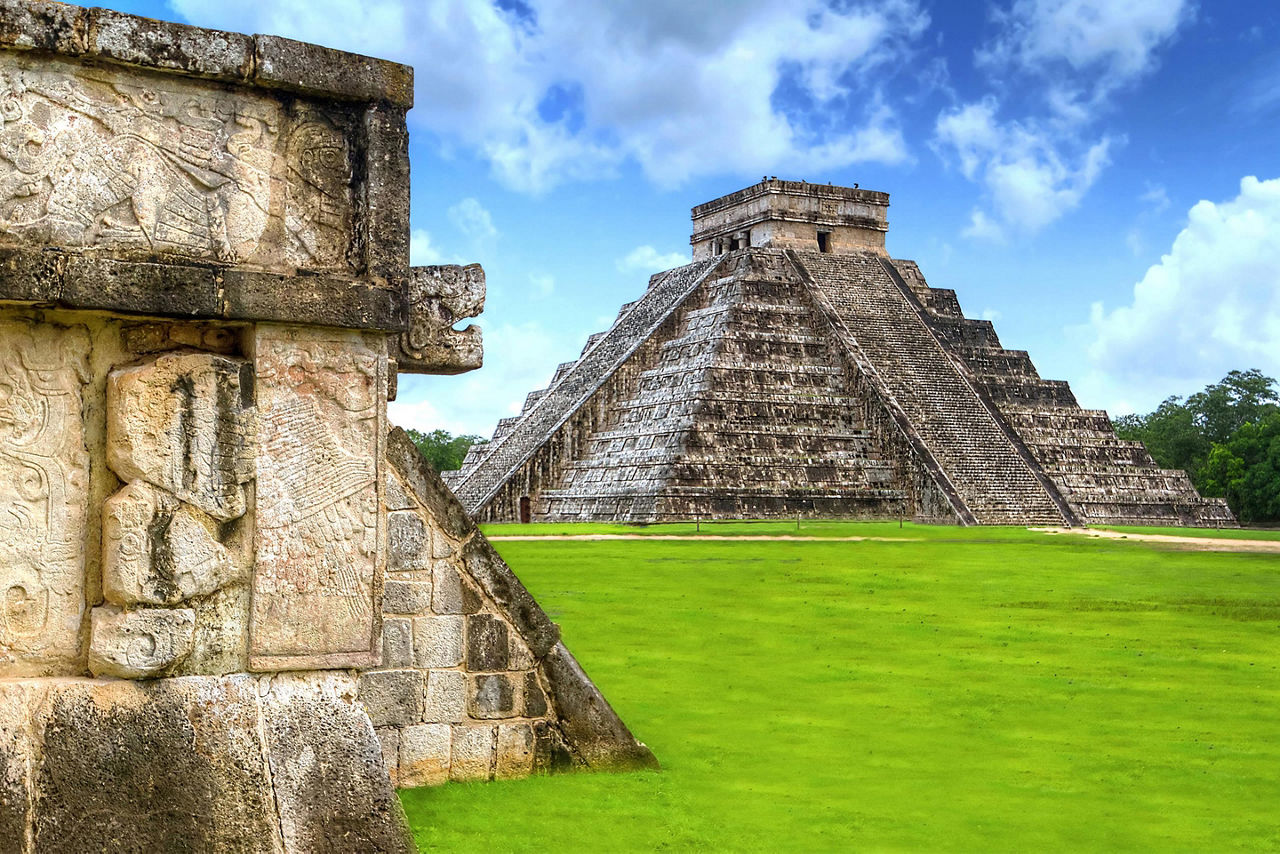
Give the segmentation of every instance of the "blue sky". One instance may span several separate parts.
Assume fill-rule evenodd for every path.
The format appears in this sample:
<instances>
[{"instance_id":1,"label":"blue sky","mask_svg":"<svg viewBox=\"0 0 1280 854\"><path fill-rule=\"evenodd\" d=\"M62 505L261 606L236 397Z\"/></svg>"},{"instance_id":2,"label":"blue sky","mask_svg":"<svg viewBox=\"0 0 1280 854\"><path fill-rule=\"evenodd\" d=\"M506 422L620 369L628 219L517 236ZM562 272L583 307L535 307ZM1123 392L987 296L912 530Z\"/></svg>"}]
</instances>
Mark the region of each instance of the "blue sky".
<instances>
[{"instance_id":1,"label":"blue sky","mask_svg":"<svg viewBox=\"0 0 1280 854\"><path fill-rule=\"evenodd\" d=\"M406 62L416 67L416 107L410 112L414 263L483 262L488 275L484 369L457 377L403 378L391 417L404 426L486 434L614 317L620 305L641 295L650 273L688 261L689 207L773 175L889 191L889 252L918 261L932 286L955 288L968 316L992 318L1005 346L1029 350L1043 377L1069 380L1083 405L1119 413L1150 410L1168 395L1191 393L1238 367L1280 374L1280 3L1231 0L997 0L990 2L903 0L745 0L701 3L684 0L135 0L106 0L113 9L212 27L282 35Z\"/></svg>"}]
</instances>

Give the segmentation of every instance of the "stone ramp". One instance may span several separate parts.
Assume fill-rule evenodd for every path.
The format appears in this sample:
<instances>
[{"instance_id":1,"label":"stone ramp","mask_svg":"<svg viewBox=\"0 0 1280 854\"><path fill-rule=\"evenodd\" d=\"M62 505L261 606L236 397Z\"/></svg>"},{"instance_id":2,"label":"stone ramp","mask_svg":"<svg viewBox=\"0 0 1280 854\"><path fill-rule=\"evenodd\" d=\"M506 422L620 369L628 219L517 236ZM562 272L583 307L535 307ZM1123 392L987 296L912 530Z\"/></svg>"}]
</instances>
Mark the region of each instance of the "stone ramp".
<instances>
[{"instance_id":1,"label":"stone ramp","mask_svg":"<svg viewBox=\"0 0 1280 854\"><path fill-rule=\"evenodd\" d=\"M806 274L820 301L826 301L852 338L862 359L872 367L887 397L901 412L975 522L985 524L1070 523L1070 519L1015 440L961 372L920 315L910 296L910 285L896 281L879 257L871 253L833 254L810 252L790 253Z\"/></svg>"},{"instance_id":2,"label":"stone ramp","mask_svg":"<svg viewBox=\"0 0 1280 854\"><path fill-rule=\"evenodd\" d=\"M893 260L893 266L925 309L921 315L947 350L962 363L974 388L996 409L1084 524L1187 525L1202 527L1234 526L1236 522L1221 499L1201 499L1185 472L1160 469L1141 443L1118 439L1106 412L1081 409L1066 382L1041 379L1027 352L1003 348L990 323L965 318L953 290L930 288L914 261Z\"/></svg>"},{"instance_id":3,"label":"stone ramp","mask_svg":"<svg viewBox=\"0 0 1280 854\"><path fill-rule=\"evenodd\" d=\"M685 300L716 266L718 259L691 264L671 271L655 282L640 299L625 307L613 327L591 346L573 366L560 371L560 379L528 403L520 418L486 445L450 484L469 513L475 514L502 489L507 481L613 374Z\"/></svg>"},{"instance_id":4,"label":"stone ramp","mask_svg":"<svg viewBox=\"0 0 1280 854\"><path fill-rule=\"evenodd\" d=\"M517 777L576 768L615 770L659 767L651 751L634 737L560 639L559 630L481 532L403 430L393 429L388 437L390 546L385 624L386 647L382 666L360 675L361 698L375 724L392 778L402 787Z\"/></svg>"}]
</instances>

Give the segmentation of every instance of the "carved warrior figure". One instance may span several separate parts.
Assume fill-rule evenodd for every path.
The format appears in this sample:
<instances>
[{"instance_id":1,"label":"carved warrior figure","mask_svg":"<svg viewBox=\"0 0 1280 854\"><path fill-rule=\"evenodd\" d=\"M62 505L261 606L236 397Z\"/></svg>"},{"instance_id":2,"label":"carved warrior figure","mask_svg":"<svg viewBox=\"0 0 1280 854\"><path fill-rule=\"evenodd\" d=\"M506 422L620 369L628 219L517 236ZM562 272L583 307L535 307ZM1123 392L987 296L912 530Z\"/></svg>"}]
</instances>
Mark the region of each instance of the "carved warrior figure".
<instances>
[{"instance_id":1,"label":"carved warrior figure","mask_svg":"<svg viewBox=\"0 0 1280 854\"><path fill-rule=\"evenodd\" d=\"M180 81L149 82L144 75L125 79L117 72L47 62L40 64L0 54L0 159L6 168L0 179L0 232L34 243L137 250L231 263L265 263L258 252L273 219L280 219L286 234L285 259L297 266L328 269L347 265L351 222L351 170L345 135L313 111L297 106L292 116L268 99L223 95ZM283 159L278 154L282 134L287 139ZM291 180L279 181L285 168Z\"/></svg>"}]
</instances>

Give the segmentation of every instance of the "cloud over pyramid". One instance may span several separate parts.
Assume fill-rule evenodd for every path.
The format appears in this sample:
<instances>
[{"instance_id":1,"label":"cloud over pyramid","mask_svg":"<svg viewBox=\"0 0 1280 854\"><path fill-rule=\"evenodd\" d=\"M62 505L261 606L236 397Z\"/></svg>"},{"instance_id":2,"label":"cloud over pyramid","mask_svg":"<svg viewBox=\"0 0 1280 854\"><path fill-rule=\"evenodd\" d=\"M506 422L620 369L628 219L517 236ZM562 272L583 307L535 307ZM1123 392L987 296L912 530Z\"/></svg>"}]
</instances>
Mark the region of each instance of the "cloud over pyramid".
<instances>
[{"instance_id":1,"label":"cloud over pyramid","mask_svg":"<svg viewBox=\"0 0 1280 854\"><path fill-rule=\"evenodd\" d=\"M1025 351L1003 349L990 321L966 319L952 290L929 287L915 262L891 259L885 251L887 193L770 179L694 208L693 263L652 277L645 295L623 307L611 329L590 337L579 360L561 365L547 389L530 393L520 416L501 420L491 441L473 446L460 472L449 473L450 484L469 512L482 521L571 520L661 521L700 518L908 518L965 524L1121 524L1232 525L1234 520L1222 500L1200 498L1184 472L1159 469L1141 443L1117 438L1105 412L1080 408L1066 382L1041 379Z\"/></svg>"}]
</instances>

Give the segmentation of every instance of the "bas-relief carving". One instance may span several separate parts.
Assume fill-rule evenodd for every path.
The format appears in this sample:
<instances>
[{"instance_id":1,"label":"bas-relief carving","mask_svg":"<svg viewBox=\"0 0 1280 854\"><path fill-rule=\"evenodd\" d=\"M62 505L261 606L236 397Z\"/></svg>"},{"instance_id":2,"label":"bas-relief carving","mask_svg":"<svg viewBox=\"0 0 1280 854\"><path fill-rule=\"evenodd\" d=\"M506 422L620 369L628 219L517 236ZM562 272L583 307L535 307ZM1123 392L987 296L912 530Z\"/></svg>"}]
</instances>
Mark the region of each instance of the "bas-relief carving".
<instances>
[{"instance_id":1,"label":"bas-relief carving","mask_svg":"<svg viewBox=\"0 0 1280 854\"><path fill-rule=\"evenodd\" d=\"M249 363L241 360L211 353L166 353L145 364L111 372L107 386L107 463L124 482L141 480L165 490L219 520L228 521L243 515L246 509L245 486L252 477L252 375Z\"/></svg>"},{"instance_id":2,"label":"bas-relief carving","mask_svg":"<svg viewBox=\"0 0 1280 854\"><path fill-rule=\"evenodd\" d=\"M382 338L344 332L259 326L255 346L259 444L256 473L256 562L253 587L250 645L251 665L259 670L376 665L380 652L379 581L385 554L385 523L380 512L380 464L385 426L387 367Z\"/></svg>"},{"instance_id":3,"label":"bas-relief carving","mask_svg":"<svg viewBox=\"0 0 1280 854\"><path fill-rule=\"evenodd\" d=\"M408 291L409 329L401 336L399 353L395 355L401 369L408 372L454 374L477 369L483 365L483 345L481 330L472 324L462 330L453 329L454 323L477 316L483 311L486 291L485 273L479 263L465 266L446 265L411 268Z\"/></svg>"},{"instance_id":4,"label":"bas-relief carving","mask_svg":"<svg viewBox=\"0 0 1280 854\"><path fill-rule=\"evenodd\" d=\"M276 269L300 266L327 269L347 267L353 220L350 153L346 135L317 111L300 104L289 108L261 95L137 72L124 72L0 52L0 235L26 243L136 251Z\"/></svg>"},{"instance_id":5,"label":"bas-relief carving","mask_svg":"<svg viewBox=\"0 0 1280 854\"><path fill-rule=\"evenodd\" d=\"M15 322L0 322L0 677L64 671L78 659L80 626L84 609L84 558L89 466L81 417L82 386L87 380L88 333L83 330Z\"/></svg>"}]
</instances>

